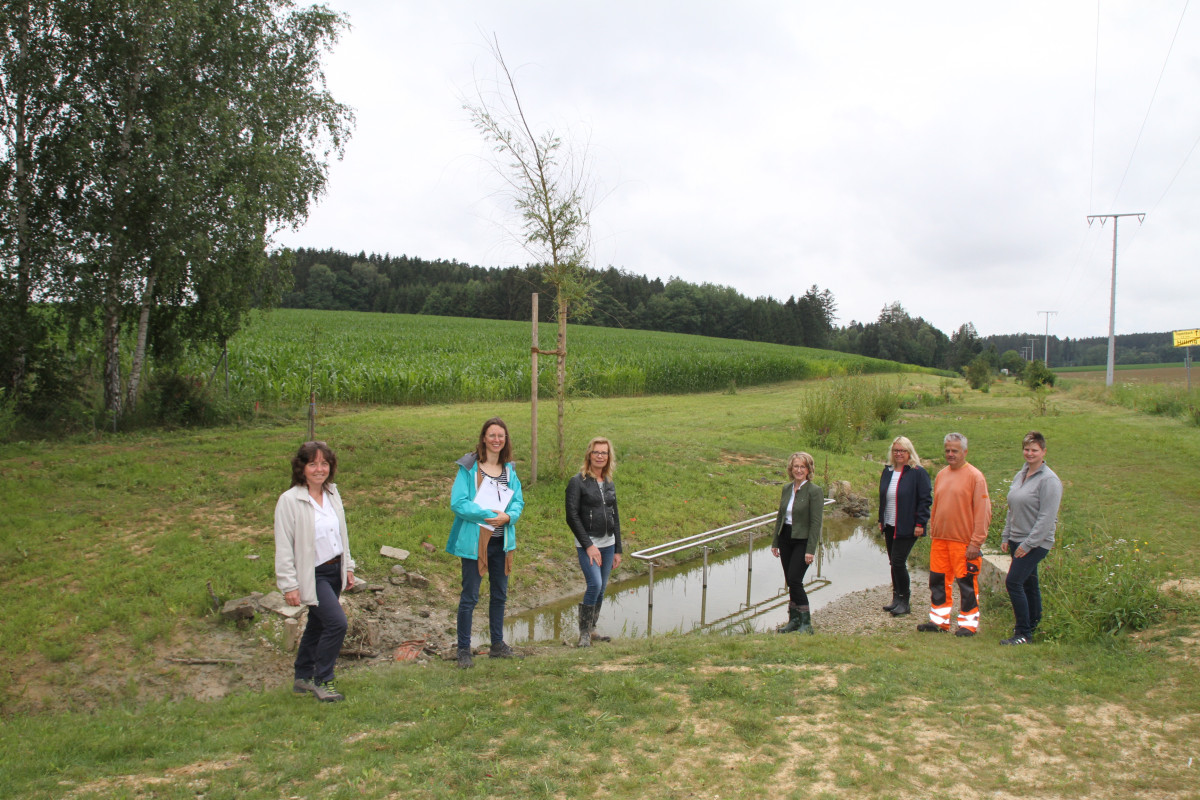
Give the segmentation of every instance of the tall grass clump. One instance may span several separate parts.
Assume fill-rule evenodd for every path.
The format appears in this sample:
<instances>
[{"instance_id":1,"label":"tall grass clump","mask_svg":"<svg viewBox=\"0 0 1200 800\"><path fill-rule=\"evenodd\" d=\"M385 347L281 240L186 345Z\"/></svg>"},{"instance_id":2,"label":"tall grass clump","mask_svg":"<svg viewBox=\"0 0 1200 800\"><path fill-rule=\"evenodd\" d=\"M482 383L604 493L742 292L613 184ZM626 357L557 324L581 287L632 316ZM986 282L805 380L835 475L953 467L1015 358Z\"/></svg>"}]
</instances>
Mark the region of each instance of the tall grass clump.
<instances>
[{"instance_id":1,"label":"tall grass clump","mask_svg":"<svg viewBox=\"0 0 1200 800\"><path fill-rule=\"evenodd\" d=\"M1039 574L1045 610L1040 632L1048 640L1085 642L1109 639L1123 633L1145 629L1161 617L1163 600L1158 589L1160 576L1143 549L1149 544L1136 539L1114 538L1102 527L1089 525L1083 528L1063 526L1059 528L1059 541L1041 566Z\"/></svg>"},{"instance_id":2,"label":"tall grass clump","mask_svg":"<svg viewBox=\"0 0 1200 800\"><path fill-rule=\"evenodd\" d=\"M887 425L895 416L901 406L902 398L898 387L884 380L848 377L833 379L808 394L800 416L802 428L814 446L836 453L844 453L867 434L876 439L887 438Z\"/></svg>"},{"instance_id":3,"label":"tall grass clump","mask_svg":"<svg viewBox=\"0 0 1200 800\"><path fill-rule=\"evenodd\" d=\"M1084 385L1075 385L1072 389L1073 393L1093 400L1127 408L1146 414L1179 418L1191 424L1200 426L1200 388L1193 388L1190 392L1184 386L1156 383L1122 383L1107 387Z\"/></svg>"}]
</instances>

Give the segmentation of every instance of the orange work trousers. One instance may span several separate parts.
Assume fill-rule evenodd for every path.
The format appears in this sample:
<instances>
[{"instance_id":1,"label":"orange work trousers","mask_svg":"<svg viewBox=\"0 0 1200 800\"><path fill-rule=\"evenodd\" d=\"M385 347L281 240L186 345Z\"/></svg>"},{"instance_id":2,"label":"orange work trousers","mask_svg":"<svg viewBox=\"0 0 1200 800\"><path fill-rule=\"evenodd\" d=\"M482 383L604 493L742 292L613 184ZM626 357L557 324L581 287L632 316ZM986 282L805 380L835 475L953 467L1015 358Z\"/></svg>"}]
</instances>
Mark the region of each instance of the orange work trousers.
<instances>
[{"instance_id":1,"label":"orange work trousers","mask_svg":"<svg viewBox=\"0 0 1200 800\"><path fill-rule=\"evenodd\" d=\"M949 630L953 603L952 588L954 583L959 584L960 612L957 618L958 627L974 633L978 631L980 617L978 601L978 576L981 566L981 558L966 559L967 543L934 538L931 542L930 567L930 588L931 600L930 621L944 630Z\"/></svg>"}]
</instances>

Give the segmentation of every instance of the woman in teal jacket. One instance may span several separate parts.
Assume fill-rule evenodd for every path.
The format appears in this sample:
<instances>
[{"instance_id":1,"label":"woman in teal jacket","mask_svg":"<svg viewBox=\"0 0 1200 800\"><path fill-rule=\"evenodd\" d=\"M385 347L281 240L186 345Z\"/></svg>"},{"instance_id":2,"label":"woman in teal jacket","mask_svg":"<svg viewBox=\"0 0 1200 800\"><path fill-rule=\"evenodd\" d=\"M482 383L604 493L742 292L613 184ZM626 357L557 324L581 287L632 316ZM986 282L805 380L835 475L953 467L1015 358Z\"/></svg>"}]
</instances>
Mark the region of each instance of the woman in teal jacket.
<instances>
[{"instance_id":1,"label":"woman in teal jacket","mask_svg":"<svg viewBox=\"0 0 1200 800\"><path fill-rule=\"evenodd\" d=\"M804 587L804 579L808 566L813 562L819 544L823 520L824 498L822 489L809 481L815 469L812 456L804 452L793 453L788 462L788 475L791 480L783 487L771 550L772 555L780 559L789 593L789 622L778 630L782 633L793 632L813 634L809 603Z\"/></svg>"},{"instance_id":2,"label":"woman in teal jacket","mask_svg":"<svg viewBox=\"0 0 1200 800\"><path fill-rule=\"evenodd\" d=\"M508 577L511 572L515 547L515 524L524 507L521 484L511 461L511 442L506 424L498 416L484 422L475 451L465 455L457 461L458 469L451 495L451 507L455 517L446 546L447 552L461 558L462 588L457 617L457 661L460 668L472 667L471 632L473 613L478 600L483 575L488 574L490 591L489 620L491 643L489 655L494 658L512 658L515 652L503 640L503 621L506 602Z\"/></svg>"}]
</instances>

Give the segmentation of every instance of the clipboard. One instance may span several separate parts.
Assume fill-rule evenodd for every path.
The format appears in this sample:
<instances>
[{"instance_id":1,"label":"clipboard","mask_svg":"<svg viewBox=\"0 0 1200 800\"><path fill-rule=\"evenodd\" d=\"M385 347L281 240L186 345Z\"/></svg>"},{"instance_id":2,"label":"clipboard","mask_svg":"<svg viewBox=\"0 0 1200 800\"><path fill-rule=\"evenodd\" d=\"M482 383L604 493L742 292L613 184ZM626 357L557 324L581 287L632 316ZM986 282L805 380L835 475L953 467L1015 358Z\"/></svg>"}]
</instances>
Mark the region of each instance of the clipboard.
<instances>
[{"instance_id":1,"label":"clipboard","mask_svg":"<svg viewBox=\"0 0 1200 800\"><path fill-rule=\"evenodd\" d=\"M505 512L510 501L515 493L512 489L485 474L477 491L474 502L481 507L498 512ZM495 530L494 526L484 523L480 523L480 527L491 531Z\"/></svg>"}]
</instances>

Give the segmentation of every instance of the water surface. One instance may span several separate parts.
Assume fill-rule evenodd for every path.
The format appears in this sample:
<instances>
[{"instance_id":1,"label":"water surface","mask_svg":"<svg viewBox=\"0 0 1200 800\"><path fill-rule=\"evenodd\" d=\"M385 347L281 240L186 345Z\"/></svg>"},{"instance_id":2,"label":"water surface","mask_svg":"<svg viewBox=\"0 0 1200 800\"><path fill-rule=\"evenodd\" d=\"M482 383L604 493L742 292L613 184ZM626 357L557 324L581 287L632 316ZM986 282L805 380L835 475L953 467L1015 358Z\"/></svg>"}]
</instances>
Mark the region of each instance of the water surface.
<instances>
[{"instance_id":1,"label":"water surface","mask_svg":"<svg viewBox=\"0 0 1200 800\"><path fill-rule=\"evenodd\" d=\"M750 549L746 538L731 537L726 551L709 553L707 589L703 587L703 561L701 548L695 548L696 558L672 567L654 569L653 610L649 609L649 575L619 581L621 570L616 571L608 586L598 627L601 632L623 636L643 636L675 631L742 629L767 631L787 621L787 595L779 559L770 555L770 534L761 528ZM891 582L883 538L873 524L843 519L825 519L819 551L806 576L806 589L814 612L845 594ZM579 572L580 595L510 617L504 622L507 642L560 640L578 633L577 606L582 599L583 579Z\"/></svg>"}]
</instances>

